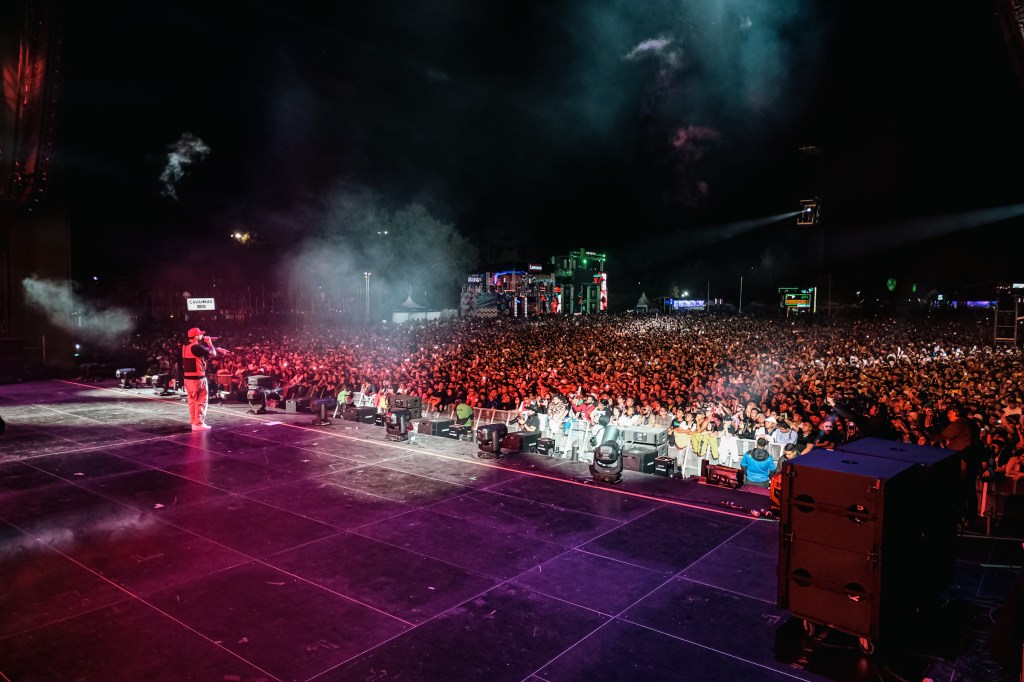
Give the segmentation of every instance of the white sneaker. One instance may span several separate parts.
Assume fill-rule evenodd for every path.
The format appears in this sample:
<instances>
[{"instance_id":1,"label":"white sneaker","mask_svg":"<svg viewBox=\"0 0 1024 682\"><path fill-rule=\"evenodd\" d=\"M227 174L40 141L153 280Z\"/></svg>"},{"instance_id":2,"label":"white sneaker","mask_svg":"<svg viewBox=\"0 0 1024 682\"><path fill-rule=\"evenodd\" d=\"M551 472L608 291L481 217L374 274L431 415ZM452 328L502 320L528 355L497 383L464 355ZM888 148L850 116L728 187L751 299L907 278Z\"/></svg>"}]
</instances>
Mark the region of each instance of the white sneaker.
<instances>
[{"instance_id":1,"label":"white sneaker","mask_svg":"<svg viewBox=\"0 0 1024 682\"><path fill-rule=\"evenodd\" d=\"M192 431L203 431L212 429L212 427L206 424L192 424Z\"/></svg>"}]
</instances>

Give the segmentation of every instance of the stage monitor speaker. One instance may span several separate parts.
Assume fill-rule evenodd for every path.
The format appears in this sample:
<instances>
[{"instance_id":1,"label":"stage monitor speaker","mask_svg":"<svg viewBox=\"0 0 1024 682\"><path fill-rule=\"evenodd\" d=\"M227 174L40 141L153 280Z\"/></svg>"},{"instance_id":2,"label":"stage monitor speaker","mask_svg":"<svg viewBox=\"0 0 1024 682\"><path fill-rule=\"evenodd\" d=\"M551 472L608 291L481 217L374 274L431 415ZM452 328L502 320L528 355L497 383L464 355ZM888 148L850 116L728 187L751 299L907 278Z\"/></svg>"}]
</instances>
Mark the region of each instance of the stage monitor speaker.
<instances>
[{"instance_id":1,"label":"stage monitor speaker","mask_svg":"<svg viewBox=\"0 0 1024 682\"><path fill-rule=\"evenodd\" d=\"M539 454L551 457L555 456L555 443L554 439L548 438L538 438L536 452Z\"/></svg>"},{"instance_id":2,"label":"stage monitor speaker","mask_svg":"<svg viewBox=\"0 0 1024 682\"><path fill-rule=\"evenodd\" d=\"M377 413L376 408L372 406L354 406L342 413L343 419L360 423L369 424L373 424Z\"/></svg>"},{"instance_id":3,"label":"stage monitor speaker","mask_svg":"<svg viewBox=\"0 0 1024 682\"><path fill-rule=\"evenodd\" d=\"M427 435L448 437L453 423L451 419L424 419L419 422L417 431L422 434Z\"/></svg>"},{"instance_id":4,"label":"stage monitor speaker","mask_svg":"<svg viewBox=\"0 0 1024 682\"><path fill-rule=\"evenodd\" d=\"M655 471L655 461L659 453L656 445L633 445L622 450L623 466L625 470L636 471L642 473L653 474Z\"/></svg>"},{"instance_id":5,"label":"stage monitor speaker","mask_svg":"<svg viewBox=\"0 0 1024 682\"><path fill-rule=\"evenodd\" d=\"M501 441L501 446L503 450L514 451L518 452L522 451L537 452L537 443L540 436L539 432L520 431L507 434Z\"/></svg>"},{"instance_id":6,"label":"stage monitor speaker","mask_svg":"<svg viewBox=\"0 0 1024 682\"><path fill-rule=\"evenodd\" d=\"M782 466L780 548L777 570L779 607L808 622L821 625L856 636L873 647L880 642L892 642L913 628L913 621L924 606L920 585L922 567L932 566L934 557L922 556L920 516L913 506L919 501L914 486L920 482L912 463L849 452L817 450L787 462Z\"/></svg>"},{"instance_id":7,"label":"stage monitor speaker","mask_svg":"<svg viewBox=\"0 0 1024 682\"><path fill-rule=\"evenodd\" d=\"M655 461L655 465L654 474L659 476L670 477L674 474L675 470L676 460L674 456L663 455L656 458Z\"/></svg>"}]
</instances>

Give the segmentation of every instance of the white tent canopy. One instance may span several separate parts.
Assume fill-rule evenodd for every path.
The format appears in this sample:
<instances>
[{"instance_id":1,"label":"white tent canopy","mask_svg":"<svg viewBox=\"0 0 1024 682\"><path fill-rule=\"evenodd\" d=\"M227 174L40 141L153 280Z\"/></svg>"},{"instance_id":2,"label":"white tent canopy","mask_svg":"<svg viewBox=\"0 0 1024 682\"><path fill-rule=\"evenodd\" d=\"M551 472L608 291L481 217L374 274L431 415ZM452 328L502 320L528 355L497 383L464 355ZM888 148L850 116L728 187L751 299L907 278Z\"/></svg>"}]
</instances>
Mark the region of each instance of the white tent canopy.
<instances>
[{"instance_id":1,"label":"white tent canopy","mask_svg":"<svg viewBox=\"0 0 1024 682\"><path fill-rule=\"evenodd\" d=\"M392 312L392 321L396 323L401 323L413 320L429 320L440 319L442 316L442 311L428 308L415 302L412 298L410 292L405 301Z\"/></svg>"},{"instance_id":2,"label":"white tent canopy","mask_svg":"<svg viewBox=\"0 0 1024 682\"><path fill-rule=\"evenodd\" d=\"M412 298L410 293L405 301L401 304L401 308L408 310L426 310L427 308L415 302Z\"/></svg>"},{"instance_id":3,"label":"white tent canopy","mask_svg":"<svg viewBox=\"0 0 1024 682\"><path fill-rule=\"evenodd\" d=\"M643 310L645 311L651 309L651 301L647 298L645 293L642 293L635 306L635 310Z\"/></svg>"}]
</instances>

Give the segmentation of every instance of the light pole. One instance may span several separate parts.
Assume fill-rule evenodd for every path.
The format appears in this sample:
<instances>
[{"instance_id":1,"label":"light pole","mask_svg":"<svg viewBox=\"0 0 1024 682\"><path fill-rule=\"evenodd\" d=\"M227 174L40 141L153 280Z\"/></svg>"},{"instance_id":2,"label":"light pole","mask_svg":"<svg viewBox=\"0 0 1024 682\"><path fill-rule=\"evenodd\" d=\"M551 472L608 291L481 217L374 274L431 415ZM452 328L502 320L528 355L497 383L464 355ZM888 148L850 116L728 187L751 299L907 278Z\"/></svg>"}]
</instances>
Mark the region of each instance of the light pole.
<instances>
[{"instance_id":1,"label":"light pole","mask_svg":"<svg viewBox=\"0 0 1024 682\"><path fill-rule=\"evenodd\" d=\"M365 311L366 321L369 322L370 316L370 280L371 272L364 272L365 284Z\"/></svg>"}]
</instances>

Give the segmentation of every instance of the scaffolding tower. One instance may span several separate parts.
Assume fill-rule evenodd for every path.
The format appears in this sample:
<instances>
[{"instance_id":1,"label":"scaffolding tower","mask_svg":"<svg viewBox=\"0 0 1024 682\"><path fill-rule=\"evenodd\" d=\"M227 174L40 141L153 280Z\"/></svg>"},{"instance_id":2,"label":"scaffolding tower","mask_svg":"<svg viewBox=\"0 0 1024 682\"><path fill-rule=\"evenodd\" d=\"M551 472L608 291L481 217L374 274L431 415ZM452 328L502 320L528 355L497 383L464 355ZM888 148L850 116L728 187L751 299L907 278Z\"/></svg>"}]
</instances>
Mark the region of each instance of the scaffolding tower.
<instances>
[{"instance_id":1,"label":"scaffolding tower","mask_svg":"<svg viewBox=\"0 0 1024 682\"><path fill-rule=\"evenodd\" d=\"M996 305L994 317L994 345L1011 344L1015 347L1019 346L1018 331L1022 317L1020 313L1022 296L1024 296L1024 284L1015 283L1013 284L1000 284L996 286Z\"/></svg>"}]
</instances>

